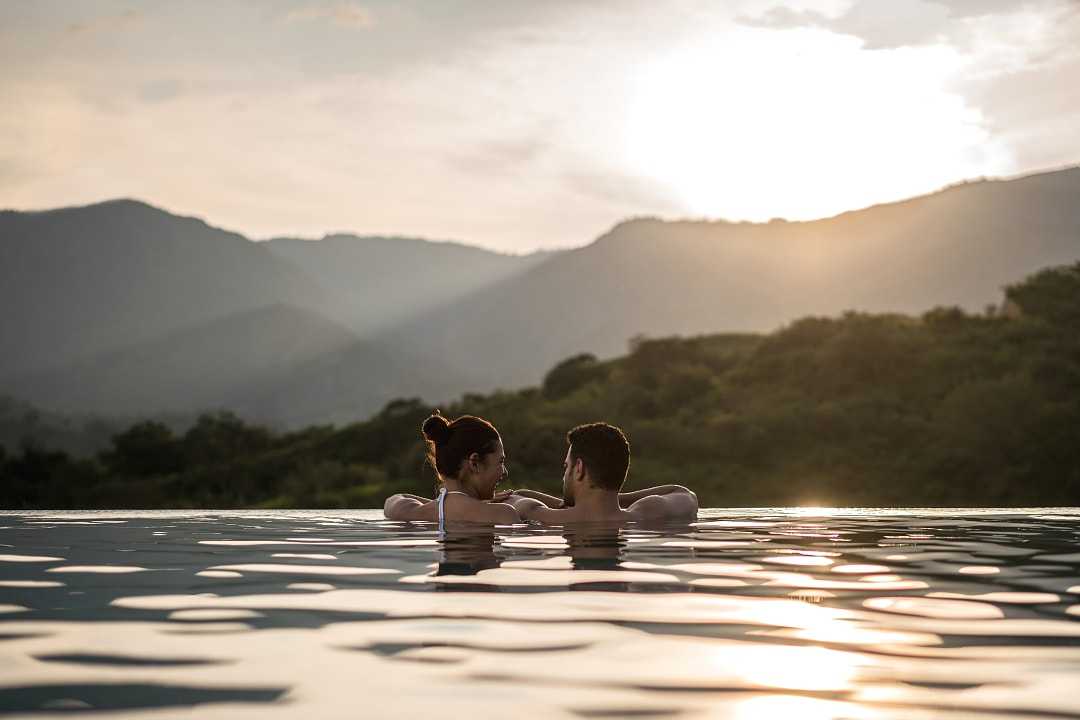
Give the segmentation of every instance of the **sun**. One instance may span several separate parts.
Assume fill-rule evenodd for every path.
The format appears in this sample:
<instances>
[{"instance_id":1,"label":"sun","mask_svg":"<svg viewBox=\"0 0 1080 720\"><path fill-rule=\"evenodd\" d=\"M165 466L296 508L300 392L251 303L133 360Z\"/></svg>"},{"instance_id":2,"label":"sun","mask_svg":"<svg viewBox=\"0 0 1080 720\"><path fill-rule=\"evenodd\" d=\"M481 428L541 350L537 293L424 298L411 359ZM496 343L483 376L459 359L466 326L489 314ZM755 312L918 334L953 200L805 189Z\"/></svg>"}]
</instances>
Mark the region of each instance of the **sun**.
<instances>
[{"instance_id":1,"label":"sun","mask_svg":"<svg viewBox=\"0 0 1080 720\"><path fill-rule=\"evenodd\" d=\"M949 87L965 61L954 50L941 46L868 51L857 38L814 29L774 30L742 28L654 60L637 78L625 129L624 156L632 172L666 185L692 214L761 221L777 217L808 219L928 192L965 178L1005 174L1011 170L1008 151L985 130L983 115Z\"/></svg>"}]
</instances>

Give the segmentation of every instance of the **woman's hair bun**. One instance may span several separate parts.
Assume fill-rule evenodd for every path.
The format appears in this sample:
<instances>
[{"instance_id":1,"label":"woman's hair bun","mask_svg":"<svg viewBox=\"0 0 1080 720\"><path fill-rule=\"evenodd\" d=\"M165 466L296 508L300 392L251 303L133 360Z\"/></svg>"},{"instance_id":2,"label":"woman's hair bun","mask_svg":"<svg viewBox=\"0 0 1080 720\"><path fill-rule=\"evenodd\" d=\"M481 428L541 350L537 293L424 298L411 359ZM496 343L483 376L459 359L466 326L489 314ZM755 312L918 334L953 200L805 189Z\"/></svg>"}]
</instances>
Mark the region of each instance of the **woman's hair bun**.
<instances>
[{"instance_id":1,"label":"woman's hair bun","mask_svg":"<svg viewBox=\"0 0 1080 720\"><path fill-rule=\"evenodd\" d=\"M422 426L422 432L425 437L436 445L444 445L449 439L451 432L448 420L436 410L431 416L426 419Z\"/></svg>"}]
</instances>

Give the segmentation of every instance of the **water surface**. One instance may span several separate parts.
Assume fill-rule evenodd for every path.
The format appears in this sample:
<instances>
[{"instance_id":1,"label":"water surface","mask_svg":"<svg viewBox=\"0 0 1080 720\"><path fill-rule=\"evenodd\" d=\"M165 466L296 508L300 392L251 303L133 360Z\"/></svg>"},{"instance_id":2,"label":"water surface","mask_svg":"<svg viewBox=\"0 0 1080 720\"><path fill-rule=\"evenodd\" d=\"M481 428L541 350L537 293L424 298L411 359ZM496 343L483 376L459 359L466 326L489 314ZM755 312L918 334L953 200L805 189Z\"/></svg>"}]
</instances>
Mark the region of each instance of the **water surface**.
<instances>
[{"instance_id":1,"label":"water surface","mask_svg":"<svg viewBox=\"0 0 1080 720\"><path fill-rule=\"evenodd\" d=\"M163 717L215 714L231 717L498 717L863 718L1080 717L1080 509L858 511L713 509L694 524L659 528L455 528L440 536L430 524L387 522L378 511L106 512L0 513L0 714L40 717L77 715Z\"/></svg>"}]
</instances>

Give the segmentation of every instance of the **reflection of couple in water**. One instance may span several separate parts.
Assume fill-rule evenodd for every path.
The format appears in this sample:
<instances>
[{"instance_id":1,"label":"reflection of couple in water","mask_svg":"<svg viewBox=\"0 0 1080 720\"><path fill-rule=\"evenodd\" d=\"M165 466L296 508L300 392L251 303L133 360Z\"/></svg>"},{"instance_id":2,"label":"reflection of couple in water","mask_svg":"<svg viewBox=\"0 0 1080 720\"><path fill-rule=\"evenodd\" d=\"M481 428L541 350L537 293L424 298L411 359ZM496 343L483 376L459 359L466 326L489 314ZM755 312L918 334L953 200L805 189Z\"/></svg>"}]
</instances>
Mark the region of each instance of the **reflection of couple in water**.
<instances>
[{"instance_id":1,"label":"reflection of couple in water","mask_svg":"<svg viewBox=\"0 0 1080 720\"><path fill-rule=\"evenodd\" d=\"M622 493L629 466L629 443L620 429L602 422L578 426L567 433L568 449L564 462L563 499L532 490L508 490L495 494L496 485L507 478L505 450L499 434L491 423L473 416L462 416L451 422L436 412L423 423L422 432L428 447L428 458L435 469L441 485L435 500L401 493L386 499L383 513L392 520L437 522L441 531L447 523L508 524L531 521L560 526L588 523L619 525L626 523L688 522L696 518L698 506L695 493L681 486L669 485Z\"/></svg>"},{"instance_id":2,"label":"reflection of couple in water","mask_svg":"<svg viewBox=\"0 0 1080 720\"><path fill-rule=\"evenodd\" d=\"M499 567L507 560L516 559L513 554L523 550L501 545L495 528L474 524L459 524L440 535L441 554L433 576L455 575L472 575ZM624 552L628 544L625 526L599 523L577 525L562 529L559 536L566 541L564 556L570 560L565 569L586 570L620 570ZM466 585L451 585L456 590L487 589L488 585ZM524 567L539 560L530 558L516 567ZM535 548L523 552L537 553L542 551ZM596 583L589 583L590 589L596 589ZM545 557L550 557L550 549L546 549ZM498 585L498 580L493 580L492 585Z\"/></svg>"}]
</instances>

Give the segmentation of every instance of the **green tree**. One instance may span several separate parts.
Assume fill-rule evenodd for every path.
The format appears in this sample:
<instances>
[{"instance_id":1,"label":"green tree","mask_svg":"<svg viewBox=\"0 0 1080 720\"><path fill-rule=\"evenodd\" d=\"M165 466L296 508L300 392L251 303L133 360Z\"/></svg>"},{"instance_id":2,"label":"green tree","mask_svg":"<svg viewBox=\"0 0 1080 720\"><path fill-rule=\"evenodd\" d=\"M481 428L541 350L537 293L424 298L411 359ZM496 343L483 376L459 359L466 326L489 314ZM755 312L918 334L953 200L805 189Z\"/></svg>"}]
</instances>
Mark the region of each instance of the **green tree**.
<instances>
[{"instance_id":1,"label":"green tree","mask_svg":"<svg viewBox=\"0 0 1080 720\"><path fill-rule=\"evenodd\" d=\"M113 436L111 449L102 453L101 460L112 473L125 476L148 476L178 472L183 466L180 446L171 429L162 423L154 421L145 421L134 424L126 430Z\"/></svg>"}]
</instances>

